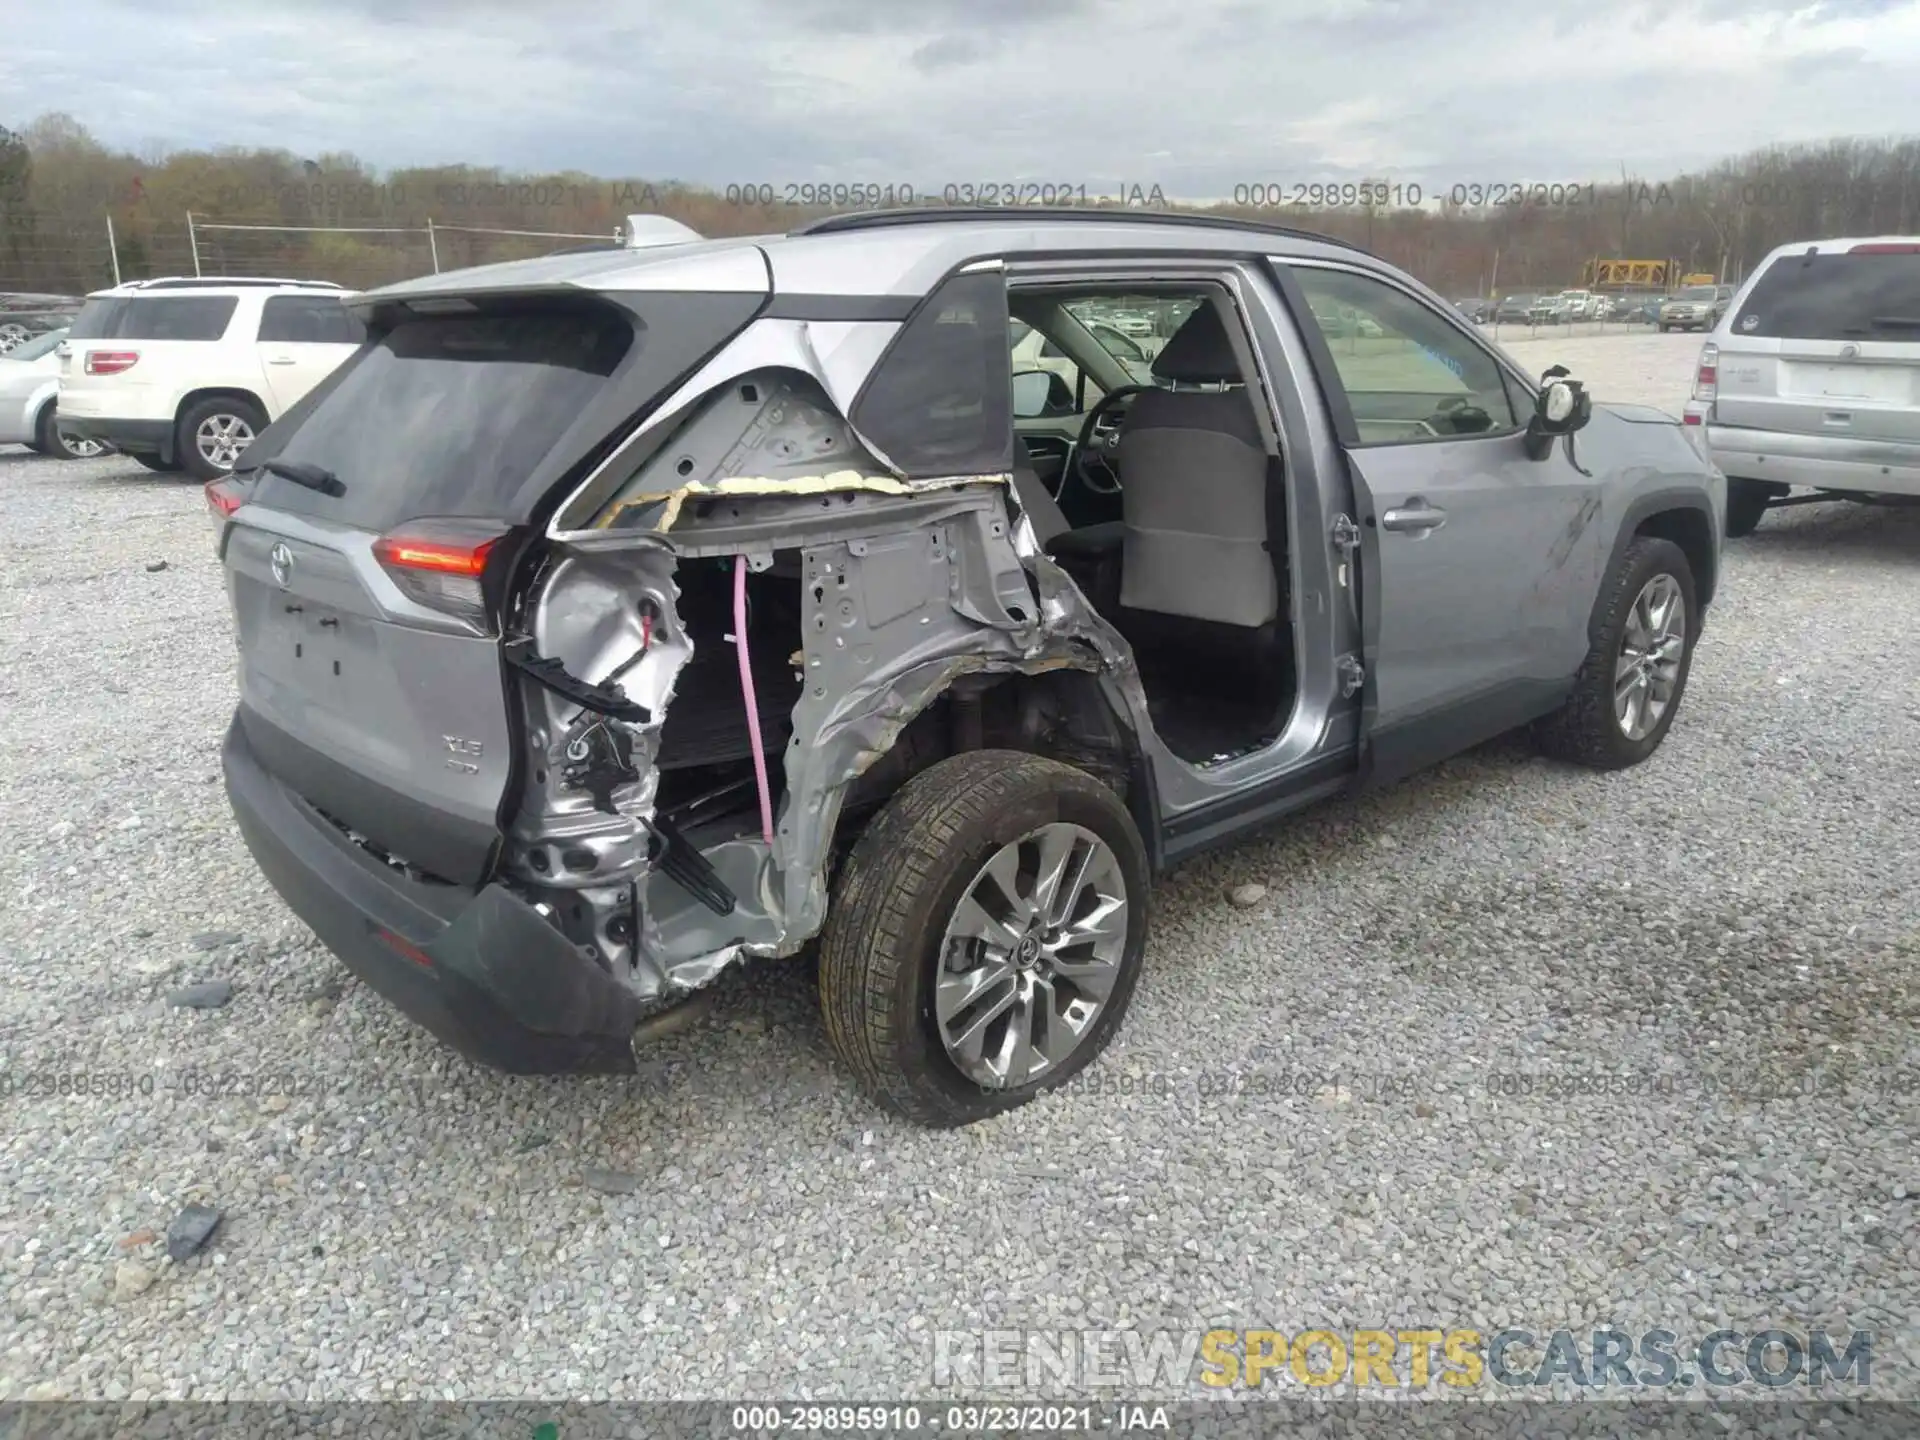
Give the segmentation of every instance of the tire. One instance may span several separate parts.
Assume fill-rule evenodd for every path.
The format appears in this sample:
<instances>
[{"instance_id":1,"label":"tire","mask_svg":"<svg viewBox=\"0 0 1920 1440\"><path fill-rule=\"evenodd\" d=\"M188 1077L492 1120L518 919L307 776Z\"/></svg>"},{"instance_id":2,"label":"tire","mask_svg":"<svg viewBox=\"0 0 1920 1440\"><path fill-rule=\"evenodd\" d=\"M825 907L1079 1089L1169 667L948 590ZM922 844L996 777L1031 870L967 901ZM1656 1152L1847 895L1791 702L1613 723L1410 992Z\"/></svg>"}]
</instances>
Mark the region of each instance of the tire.
<instances>
[{"instance_id":1,"label":"tire","mask_svg":"<svg viewBox=\"0 0 1920 1440\"><path fill-rule=\"evenodd\" d=\"M78 460L96 458L111 453L111 447L95 441L75 441L60 433L57 427L56 405L50 402L42 408L37 421L35 442L32 448L47 457L64 460Z\"/></svg>"},{"instance_id":2,"label":"tire","mask_svg":"<svg viewBox=\"0 0 1920 1440\"><path fill-rule=\"evenodd\" d=\"M1642 535L1631 542L1604 581L1589 630L1591 646L1564 706L1534 725L1535 745L1548 756L1599 770L1619 770L1642 762L1658 748L1681 705L1701 620L1692 573L1683 551L1670 541ZM1678 658L1670 674L1667 698L1660 714L1642 733L1629 734L1616 709L1615 680L1627 661L1623 651L1640 600L1663 576L1675 587L1682 605Z\"/></svg>"},{"instance_id":3,"label":"tire","mask_svg":"<svg viewBox=\"0 0 1920 1440\"><path fill-rule=\"evenodd\" d=\"M959 1127L1014 1108L1068 1080L1099 1054L1121 1022L1140 973L1146 935L1149 873L1142 839L1117 793L1084 772L1048 759L1012 751L975 751L950 758L911 779L870 823L847 859L820 945L819 981L824 1021L831 1046L869 1097L916 1123L935 1128ZM1040 1074L999 1086L967 1073L943 1039L934 986L949 951L948 926L963 924L963 906L987 880L985 867L1006 847L1020 844L1022 856L1034 848L1025 838L1062 824L1077 828L1072 855L1093 854L1092 865L1125 900L1123 937L1105 939L1111 958L1098 962L1109 989L1078 1039ZM983 1000L1005 1000L1024 983L1057 1025L1056 1005L1080 992L1061 976L1031 981L969 940L956 942L1004 977L975 991ZM1019 1016L1017 1003L978 1023L986 1051L996 1050ZM1045 971L1049 960L1025 941L1008 959L1022 955ZM1106 896L1108 890L1087 888L1066 899ZM1096 839L1107 848L1104 861L1086 839ZM947 1019L960 1025L968 1015L963 1007ZM1087 965L1082 957L1061 957L1061 964Z\"/></svg>"},{"instance_id":4,"label":"tire","mask_svg":"<svg viewBox=\"0 0 1920 1440\"><path fill-rule=\"evenodd\" d=\"M267 424L265 415L255 402L240 397L213 396L193 404L181 415L176 432L175 451L183 468L197 479L208 482L231 474L232 464Z\"/></svg>"},{"instance_id":5,"label":"tire","mask_svg":"<svg viewBox=\"0 0 1920 1440\"><path fill-rule=\"evenodd\" d=\"M129 457L148 470L158 473L179 473L183 468L177 461L166 461L155 455L140 453L129 453Z\"/></svg>"},{"instance_id":6,"label":"tire","mask_svg":"<svg viewBox=\"0 0 1920 1440\"><path fill-rule=\"evenodd\" d=\"M1671 327L1665 323L1659 323L1658 326L1659 333L1663 334L1668 333Z\"/></svg>"},{"instance_id":7,"label":"tire","mask_svg":"<svg viewBox=\"0 0 1920 1440\"><path fill-rule=\"evenodd\" d=\"M1760 524L1772 495L1770 488L1761 482L1729 477L1727 484L1727 507L1725 533L1728 538L1741 538L1752 534Z\"/></svg>"}]
</instances>

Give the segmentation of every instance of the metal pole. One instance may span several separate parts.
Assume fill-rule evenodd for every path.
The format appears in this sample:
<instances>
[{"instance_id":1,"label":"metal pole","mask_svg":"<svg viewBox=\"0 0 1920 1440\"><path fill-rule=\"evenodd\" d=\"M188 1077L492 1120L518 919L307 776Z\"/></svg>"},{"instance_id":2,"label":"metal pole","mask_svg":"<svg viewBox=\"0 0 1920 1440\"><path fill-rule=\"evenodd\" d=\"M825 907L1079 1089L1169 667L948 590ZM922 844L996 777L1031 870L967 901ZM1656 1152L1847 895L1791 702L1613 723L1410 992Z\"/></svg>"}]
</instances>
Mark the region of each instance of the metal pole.
<instances>
[{"instance_id":1,"label":"metal pole","mask_svg":"<svg viewBox=\"0 0 1920 1440\"><path fill-rule=\"evenodd\" d=\"M430 249L430 253L434 274L440 273L440 268L437 251L437 243L435 238L434 223L429 216L426 223Z\"/></svg>"},{"instance_id":2,"label":"metal pole","mask_svg":"<svg viewBox=\"0 0 1920 1440\"><path fill-rule=\"evenodd\" d=\"M189 210L186 214L186 219L195 277L202 277L201 265L192 213Z\"/></svg>"},{"instance_id":3,"label":"metal pole","mask_svg":"<svg viewBox=\"0 0 1920 1440\"><path fill-rule=\"evenodd\" d=\"M113 222L109 213L106 220L114 285L117 287L121 285L122 281Z\"/></svg>"}]
</instances>

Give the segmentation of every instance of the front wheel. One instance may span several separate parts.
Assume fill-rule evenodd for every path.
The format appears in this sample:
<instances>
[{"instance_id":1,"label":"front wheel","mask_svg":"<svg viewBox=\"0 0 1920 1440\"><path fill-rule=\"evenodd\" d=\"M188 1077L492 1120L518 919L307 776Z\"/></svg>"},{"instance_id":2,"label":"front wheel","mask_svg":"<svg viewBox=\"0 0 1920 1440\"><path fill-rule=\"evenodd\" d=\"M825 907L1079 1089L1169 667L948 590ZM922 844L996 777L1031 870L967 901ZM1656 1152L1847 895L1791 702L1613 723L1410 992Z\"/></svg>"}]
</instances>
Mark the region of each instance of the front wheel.
<instances>
[{"instance_id":1,"label":"front wheel","mask_svg":"<svg viewBox=\"0 0 1920 1440\"><path fill-rule=\"evenodd\" d=\"M822 938L819 963L822 1006L830 1044L869 1096L915 1122L936 1128L964 1125L1013 1108L1068 1080L1096 1057L1121 1023L1141 968L1147 926L1148 872L1144 844L1116 792L1081 770L1021 752L979 751L953 757L914 777L874 818L849 855Z\"/></svg>"},{"instance_id":2,"label":"front wheel","mask_svg":"<svg viewBox=\"0 0 1920 1440\"><path fill-rule=\"evenodd\" d=\"M1670 541L1642 535L1633 540L1605 580L1592 625L1590 651L1562 708L1535 725L1535 741L1544 754L1592 768L1615 771L1644 761L1657 749L1674 720L1687 682L1694 643L1701 629L1694 580L1684 552Z\"/></svg>"},{"instance_id":3,"label":"front wheel","mask_svg":"<svg viewBox=\"0 0 1920 1440\"><path fill-rule=\"evenodd\" d=\"M214 396L194 404L181 416L176 433L176 451L185 469L200 481L213 481L230 474L236 461L266 425L266 418L256 403L241 397Z\"/></svg>"}]
</instances>

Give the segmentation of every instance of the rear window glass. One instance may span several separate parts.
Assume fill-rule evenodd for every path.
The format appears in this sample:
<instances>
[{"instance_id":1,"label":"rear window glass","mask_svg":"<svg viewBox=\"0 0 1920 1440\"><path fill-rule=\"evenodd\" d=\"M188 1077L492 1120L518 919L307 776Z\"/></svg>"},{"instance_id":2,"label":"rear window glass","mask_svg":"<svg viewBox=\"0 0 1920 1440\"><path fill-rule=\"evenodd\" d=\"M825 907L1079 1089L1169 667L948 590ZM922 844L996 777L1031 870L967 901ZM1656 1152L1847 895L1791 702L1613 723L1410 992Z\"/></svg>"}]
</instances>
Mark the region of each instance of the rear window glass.
<instances>
[{"instance_id":1,"label":"rear window glass","mask_svg":"<svg viewBox=\"0 0 1920 1440\"><path fill-rule=\"evenodd\" d=\"M212 341L222 338L237 307L237 298L230 296L136 296L104 301L88 301L77 319L70 338L160 341Z\"/></svg>"},{"instance_id":2,"label":"rear window glass","mask_svg":"<svg viewBox=\"0 0 1920 1440\"><path fill-rule=\"evenodd\" d=\"M1005 473L1012 469L1013 445L1009 319L1004 281L996 271L954 277L930 297L901 330L857 400L850 416L854 428L909 478Z\"/></svg>"},{"instance_id":3,"label":"rear window glass","mask_svg":"<svg viewBox=\"0 0 1920 1440\"><path fill-rule=\"evenodd\" d=\"M75 318L69 332L69 339L94 339L107 337L124 301L114 298L88 299Z\"/></svg>"},{"instance_id":4,"label":"rear window glass","mask_svg":"<svg viewBox=\"0 0 1920 1440\"><path fill-rule=\"evenodd\" d=\"M396 325L349 364L277 450L278 457L324 467L342 480L347 493L335 499L269 475L262 498L278 508L318 513L380 531L406 519L429 516L510 517L516 492L582 412L602 391L636 340L631 322L617 312L598 308L416 317Z\"/></svg>"},{"instance_id":5,"label":"rear window glass","mask_svg":"<svg viewBox=\"0 0 1920 1440\"><path fill-rule=\"evenodd\" d=\"M1920 253L1854 253L1780 257L1761 274L1733 320L1732 333L1763 338L1814 340L1873 339L1920 341Z\"/></svg>"}]
</instances>

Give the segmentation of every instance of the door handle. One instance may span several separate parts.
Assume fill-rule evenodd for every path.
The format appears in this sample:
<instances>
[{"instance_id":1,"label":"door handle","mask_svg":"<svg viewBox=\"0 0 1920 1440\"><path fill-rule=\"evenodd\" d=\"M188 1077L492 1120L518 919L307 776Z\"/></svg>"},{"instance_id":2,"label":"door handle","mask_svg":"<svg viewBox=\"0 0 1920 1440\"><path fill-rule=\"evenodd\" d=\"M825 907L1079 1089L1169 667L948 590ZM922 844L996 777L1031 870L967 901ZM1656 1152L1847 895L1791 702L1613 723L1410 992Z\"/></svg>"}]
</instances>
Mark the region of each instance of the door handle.
<instances>
[{"instance_id":1,"label":"door handle","mask_svg":"<svg viewBox=\"0 0 1920 1440\"><path fill-rule=\"evenodd\" d=\"M1446 516L1444 510L1429 505L1422 499L1415 497L1406 506L1386 511L1381 518L1381 528L1392 531L1421 533L1436 529L1445 524Z\"/></svg>"}]
</instances>

